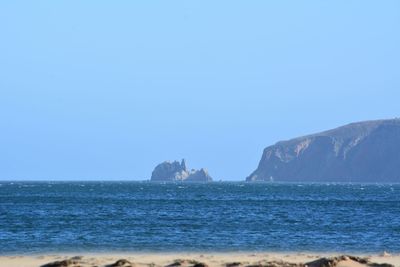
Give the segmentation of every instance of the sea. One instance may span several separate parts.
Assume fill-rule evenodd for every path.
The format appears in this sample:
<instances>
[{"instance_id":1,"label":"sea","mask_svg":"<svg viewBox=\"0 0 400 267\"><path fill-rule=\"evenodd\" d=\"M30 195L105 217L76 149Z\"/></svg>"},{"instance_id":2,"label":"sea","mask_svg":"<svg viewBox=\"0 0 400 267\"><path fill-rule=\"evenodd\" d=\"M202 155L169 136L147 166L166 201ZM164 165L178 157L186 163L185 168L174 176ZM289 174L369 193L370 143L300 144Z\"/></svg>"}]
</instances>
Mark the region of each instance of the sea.
<instances>
[{"instance_id":1,"label":"sea","mask_svg":"<svg viewBox=\"0 0 400 267\"><path fill-rule=\"evenodd\" d=\"M163 183L141 182L26 182L8 181L0 183L0 255L72 252L224 252L247 251L348 252L379 253L386 251L393 253L400 253L400 184L317 184L221 182L205 183Z\"/></svg>"}]
</instances>

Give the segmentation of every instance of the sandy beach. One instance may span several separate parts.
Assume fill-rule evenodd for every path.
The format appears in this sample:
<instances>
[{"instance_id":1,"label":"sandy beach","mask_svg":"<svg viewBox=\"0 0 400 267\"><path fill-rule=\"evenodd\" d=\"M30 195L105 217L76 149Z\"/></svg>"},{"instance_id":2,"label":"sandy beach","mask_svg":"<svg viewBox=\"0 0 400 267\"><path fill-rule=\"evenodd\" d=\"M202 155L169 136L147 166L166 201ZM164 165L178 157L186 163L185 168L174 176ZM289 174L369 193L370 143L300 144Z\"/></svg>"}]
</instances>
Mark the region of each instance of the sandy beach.
<instances>
[{"instance_id":1,"label":"sandy beach","mask_svg":"<svg viewBox=\"0 0 400 267\"><path fill-rule=\"evenodd\" d=\"M400 254L364 255L343 256L343 254L337 254L333 253L329 254L293 253L242 253L156 253L96 254L73 254L45 255L13 256L0 256L0 267L37 267L41 266L52 267L90 267L118 266L123 267L133 266L138 267L163 267L167 266L174 267L202 267L206 266L213 267L238 267L243 266L278 267L282 266L287 267L303 266L314 267L332 266L343 267L360 267L364 266L379 267L400 266Z\"/></svg>"}]
</instances>

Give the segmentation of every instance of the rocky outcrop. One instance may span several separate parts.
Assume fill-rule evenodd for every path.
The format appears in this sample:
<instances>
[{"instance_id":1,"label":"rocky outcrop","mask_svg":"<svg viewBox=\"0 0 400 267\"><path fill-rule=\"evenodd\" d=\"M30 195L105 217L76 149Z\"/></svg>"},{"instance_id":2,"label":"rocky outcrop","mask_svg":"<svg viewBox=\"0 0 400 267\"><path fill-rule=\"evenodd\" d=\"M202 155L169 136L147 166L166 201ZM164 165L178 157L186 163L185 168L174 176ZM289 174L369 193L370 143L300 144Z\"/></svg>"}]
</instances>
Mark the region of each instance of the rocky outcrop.
<instances>
[{"instance_id":1,"label":"rocky outcrop","mask_svg":"<svg viewBox=\"0 0 400 267\"><path fill-rule=\"evenodd\" d=\"M279 181L302 182L312 181L319 182L400 182L400 118L390 120L379 120L354 123L331 130L286 141L279 142L272 146L265 148L257 169L245 179L249 181Z\"/></svg>"},{"instance_id":2,"label":"rocky outcrop","mask_svg":"<svg viewBox=\"0 0 400 267\"><path fill-rule=\"evenodd\" d=\"M152 173L151 180L152 181L174 182L178 181L193 182L211 182L212 178L211 177L206 169L194 170L195 169L189 170L186 166L186 161L183 159L180 164L178 161L171 162L167 161L160 164L156 166Z\"/></svg>"},{"instance_id":3,"label":"rocky outcrop","mask_svg":"<svg viewBox=\"0 0 400 267\"><path fill-rule=\"evenodd\" d=\"M115 263L108 265L106 266L108 267L134 267L134 264L129 261L125 259L119 259L121 260L117 260Z\"/></svg>"},{"instance_id":4,"label":"rocky outcrop","mask_svg":"<svg viewBox=\"0 0 400 267\"><path fill-rule=\"evenodd\" d=\"M199 262L195 260L187 259L177 259L172 263L165 266L166 267L208 267L208 265L202 262Z\"/></svg>"},{"instance_id":5,"label":"rocky outcrop","mask_svg":"<svg viewBox=\"0 0 400 267\"><path fill-rule=\"evenodd\" d=\"M298 263L281 260L268 260L267 258L260 261L252 262L245 261L243 262L235 262L220 264L220 266L231 267L342 267L346 266L361 267L394 267L394 265L387 263L376 263L372 261L367 256L366 258L348 255L343 255L339 256L318 258L314 260L306 263L298 262ZM126 259L121 259L111 264L104 264L111 260L109 256L105 261L96 257L91 257L84 260L71 259L53 262L40 266L43 267L92 267L96 266L115 267L153 266L178 267L208 267L209 265L205 262L200 262L194 259L177 259L171 263L166 265L162 264L148 263L134 263ZM212 267L217 264L211 264Z\"/></svg>"},{"instance_id":6,"label":"rocky outcrop","mask_svg":"<svg viewBox=\"0 0 400 267\"><path fill-rule=\"evenodd\" d=\"M74 257L74 258L58 261L53 262L42 265L39 267L80 267L82 262L81 263L81 258L77 259L79 258Z\"/></svg>"},{"instance_id":7,"label":"rocky outcrop","mask_svg":"<svg viewBox=\"0 0 400 267\"><path fill-rule=\"evenodd\" d=\"M386 263L375 263L370 261L369 258L365 258L361 257L347 255L343 255L341 256L331 257L327 258L325 257L309 262L304 265L304 267L325 267L346 266L353 266L378 267L394 267L394 265Z\"/></svg>"}]
</instances>

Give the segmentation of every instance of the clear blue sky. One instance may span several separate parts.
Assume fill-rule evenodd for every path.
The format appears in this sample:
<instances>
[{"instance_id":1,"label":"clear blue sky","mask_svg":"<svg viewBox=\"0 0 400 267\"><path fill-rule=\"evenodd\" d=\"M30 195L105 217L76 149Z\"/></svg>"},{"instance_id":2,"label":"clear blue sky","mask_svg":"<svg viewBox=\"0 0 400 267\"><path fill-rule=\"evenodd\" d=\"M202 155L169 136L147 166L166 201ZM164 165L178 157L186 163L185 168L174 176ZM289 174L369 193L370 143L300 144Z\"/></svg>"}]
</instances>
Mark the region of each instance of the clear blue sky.
<instances>
[{"instance_id":1,"label":"clear blue sky","mask_svg":"<svg viewBox=\"0 0 400 267\"><path fill-rule=\"evenodd\" d=\"M50 1L1 1L0 7L0 179L148 179L154 166L165 160L186 158L190 168L207 167L214 178L226 180L242 180L255 169L265 147L277 141L331 128L354 121L400 116L400 1L188 1Z\"/></svg>"}]
</instances>

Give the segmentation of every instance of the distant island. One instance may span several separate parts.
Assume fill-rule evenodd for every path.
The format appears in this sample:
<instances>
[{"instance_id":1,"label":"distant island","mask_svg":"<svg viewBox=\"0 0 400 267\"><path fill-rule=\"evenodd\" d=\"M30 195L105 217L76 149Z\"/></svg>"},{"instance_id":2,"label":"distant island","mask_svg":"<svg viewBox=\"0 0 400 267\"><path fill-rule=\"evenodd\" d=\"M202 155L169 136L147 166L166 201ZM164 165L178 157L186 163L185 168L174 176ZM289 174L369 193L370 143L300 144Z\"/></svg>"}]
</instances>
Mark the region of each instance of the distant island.
<instances>
[{"instance_id":1,"label":"distant island","mask_svg":"<svg viewBox=\"0 0 400 267\"><path fill-rule=\"evenodd\" d=\"M210 182L213 180L206 169L202 168L199 170L188 170L185 159L182 159L181 164L177 161L169 162L171 161L166 161L156 166L152 173L151 181L174 182Z\"/></svg>"},{"instance_id":2,"label":"distant island","mask_svg":"<svg viewBox=\"0 0 400 267\"><path fill-rule=\"evenodd\" d=\"M279 142L274 145L265 148L257 169L247 177L245 181L278 181L301 182L400 182L400 119L367 121L349 124L332 130Z\"/></svg>"}]
</instances>

